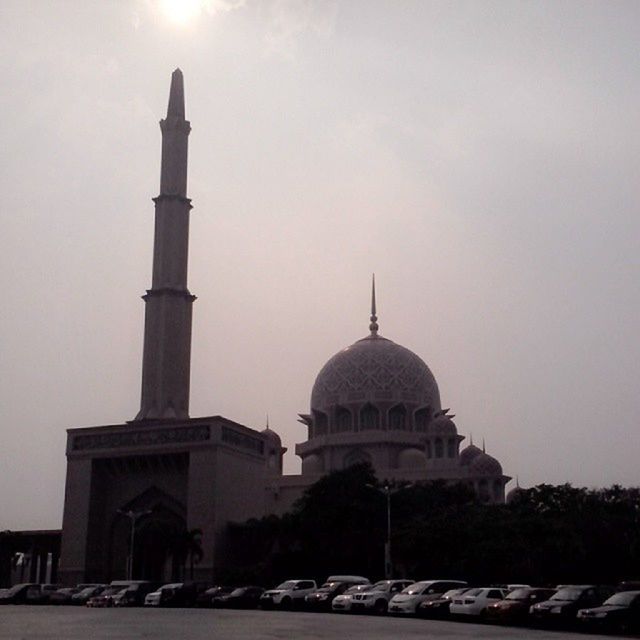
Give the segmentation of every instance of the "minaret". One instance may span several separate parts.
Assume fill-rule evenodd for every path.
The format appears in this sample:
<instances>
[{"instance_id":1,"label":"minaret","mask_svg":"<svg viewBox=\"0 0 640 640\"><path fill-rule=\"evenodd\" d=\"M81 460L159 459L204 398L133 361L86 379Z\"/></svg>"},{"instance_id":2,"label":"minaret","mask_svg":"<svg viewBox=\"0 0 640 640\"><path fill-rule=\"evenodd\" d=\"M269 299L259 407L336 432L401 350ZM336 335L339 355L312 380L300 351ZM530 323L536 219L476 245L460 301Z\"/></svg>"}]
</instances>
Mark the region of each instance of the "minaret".
<instances>
[{"instance_id":1,"label":"minaret","mask_svg":"<svg viewBox=\"0 0 640 640\"><path fill-rule=\"evenodd\" d=\"M187 279L189 216L191 201L186 197L188 136L191 128L185 117L183 75L179 68L172 75L167 117L159 122L162 134L162 149L160 193L155 199L155 226L152 286L143 297L145 301L145 325L142 380L141 407L134 421L172 419L187 419L189 415L190 362L193 295L187 289Z\"/></svg>"}]
</instances>

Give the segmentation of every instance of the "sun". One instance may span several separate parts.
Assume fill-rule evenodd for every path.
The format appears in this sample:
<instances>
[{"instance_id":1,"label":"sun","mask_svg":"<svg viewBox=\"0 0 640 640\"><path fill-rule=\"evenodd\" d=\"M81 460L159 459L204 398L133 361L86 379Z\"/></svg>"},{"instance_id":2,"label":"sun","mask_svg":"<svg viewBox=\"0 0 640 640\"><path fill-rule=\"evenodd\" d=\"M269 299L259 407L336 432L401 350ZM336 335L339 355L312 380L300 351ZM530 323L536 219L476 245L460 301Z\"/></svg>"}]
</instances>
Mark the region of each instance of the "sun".
<instances>
[{"instance_id":1,"label":"sun","mask_svg":"<svg viewBox=\"0 0 640 640\"><path fill-rule=\"evenodd\" d=\"M203 0L160 0L159 6L162 12L170 22L178 26L184 27L190 24L200 13L203 8Z\"/></svg>"}]
</instances>

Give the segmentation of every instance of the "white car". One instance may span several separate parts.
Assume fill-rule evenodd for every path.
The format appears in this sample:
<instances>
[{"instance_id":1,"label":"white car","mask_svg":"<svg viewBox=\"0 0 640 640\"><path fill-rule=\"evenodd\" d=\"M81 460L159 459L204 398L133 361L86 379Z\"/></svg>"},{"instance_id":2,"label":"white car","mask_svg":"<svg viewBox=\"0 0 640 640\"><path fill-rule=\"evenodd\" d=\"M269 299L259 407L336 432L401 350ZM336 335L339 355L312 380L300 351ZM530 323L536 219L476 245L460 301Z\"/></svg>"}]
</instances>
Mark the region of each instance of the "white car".
<instances>
[{"instance_id":1,"label":"white car","mask_svg":"<svg viewBox=\"0 0 640 640\"><path fill-rule=\"evenodd\" d=\"M173 583L164 585L157 590L150 593L145 596L144 606L161 606L163 598L169 593L179 589L183 587L183 583Z\"/></svg>"},{"instance_id":2,"label":"white car","mask_svg":"<svg viewBox=\"0 0 640 640\"><path fill-rule=\"evenodd\" d=\"M490 587L488 588L473 588L454 598L450 605L450 613L452 616L463 615L485 617L487 606L493 603L504 599L508 593L506 589Z\"/></svg>"},{"instance_id":3,"label":"white car","mask_svg":"<svg viewBox=\"0 0 640 640\"><path fill-rule=\"evenodd\" d=\"M335 612L347 612L351 610L352 596L355 594L360 593L371 588L372 584L364 584L362 585L355 585L349 588L342 594L335 597L332 601L332 610Z\"/></svg>"},{"instance_id":4,"label":"white car","mask_svg":"<svg viewBox=\"0 0 640 640\"><path fill-rule=\"evenodd\" d=\"M405 588L416 581L411 580L384 580L376 583L368 589L353 595L351 602L351 612L366 611L381 614L387 612L389 602L393 596L399 593Z\"/></svg>"},{"instance_id":5,"label":"white car","mask_svg":"<svg viewBox=\"0 0 640 640\"><path fill-rule=\"evenodd\" d=\"M285 581L273 589L264 592L259 601L259 607L266 608L280 607L286 609L292 608L296 605L300 605L304 602L305 596L316 590L317 586L315 580L300 580L297 579Z\"/></svg>"},{"instance_id":6,"label":"white car","mask_svg":"<svg viewBox=\"0 0 640 640\"><path fill-rule=\"evenodd\" d=\"M388 612L393 613L415 615L418 607L422 602L436 599L449 590L466 587L467 583L463 581L447 580L430 580L426 581L419 581L403 589L401 593L394 596L390 601L388 607Z\"/></svg>"}]
</instances>

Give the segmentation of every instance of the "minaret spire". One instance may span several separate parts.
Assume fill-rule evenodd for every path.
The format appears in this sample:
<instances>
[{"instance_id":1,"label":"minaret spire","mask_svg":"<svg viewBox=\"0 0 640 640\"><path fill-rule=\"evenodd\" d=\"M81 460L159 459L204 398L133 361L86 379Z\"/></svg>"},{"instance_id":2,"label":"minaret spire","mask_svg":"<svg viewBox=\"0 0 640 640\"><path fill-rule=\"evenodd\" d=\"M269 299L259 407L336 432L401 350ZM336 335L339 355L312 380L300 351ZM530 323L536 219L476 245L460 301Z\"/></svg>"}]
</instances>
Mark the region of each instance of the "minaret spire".
<instances>
[{"instance_id":1,"label":"minaret spire","mask_svg":"<svg viewBox=\"0 0 640 640\"><path fill-rule=\"evenodd\" d=\"M184 120L185 116L184 85L183 75L181 70L178 67L172 74L167 114L167 118L176 117Z\"/></svg>"},{"instance_id":2,"label":"minaret spire","mask_svg":"<svg viewBox=\"0 0 640 640\"><path fill-rule=\"evenodd\" d=\"M371 310L370 323L369 328L372 336L377 336L378 331L379 327L377 323L376 306L375 278L375 274L372 274L372 282L371 305Z\"/></svg>"},{"instance_id":3,"label":"minaret spire","mask_svg":"<svg viewBox=\"0 0 640 640\"><path fill-rule=\"evenodd\" d=\"M189 216L191 201L187 196L187 172L188 138L191 128L185 117L184 84L182 72L177 68L171 76L171 85L166 118L160 121L162 145L160 193L155 199L155 225L152 286L143 297L145 301L145 327L142 381L141 408L135 420L188 419L190 371L192 304L195 299L187 287Z\"/></svg>"}]
</instances>

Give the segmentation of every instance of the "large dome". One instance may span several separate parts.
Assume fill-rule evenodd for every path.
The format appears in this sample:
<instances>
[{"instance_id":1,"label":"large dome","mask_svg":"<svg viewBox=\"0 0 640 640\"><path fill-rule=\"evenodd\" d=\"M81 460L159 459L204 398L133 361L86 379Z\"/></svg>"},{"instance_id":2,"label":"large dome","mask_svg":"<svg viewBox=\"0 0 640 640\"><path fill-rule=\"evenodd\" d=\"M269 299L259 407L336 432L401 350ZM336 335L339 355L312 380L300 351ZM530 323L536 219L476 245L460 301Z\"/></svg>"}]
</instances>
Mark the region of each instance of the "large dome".
<instances>
[{"instance_id":1,"label":"large dome","mask_svg":"<svg viewBox=\"0 0 640 640\"><path fill-rule=\"evenodd\" d=\"M314 384L311 397L311 405L312 409L325 411L332 406L354 402L379 401L406 402L417 406L428 406L435 411L440 410L440 400L438 387L435 378L423 360L408 349L372 332L372 334L356 342L333 356L324 366L319 373Z\"/></svg>"}]
</instances>

